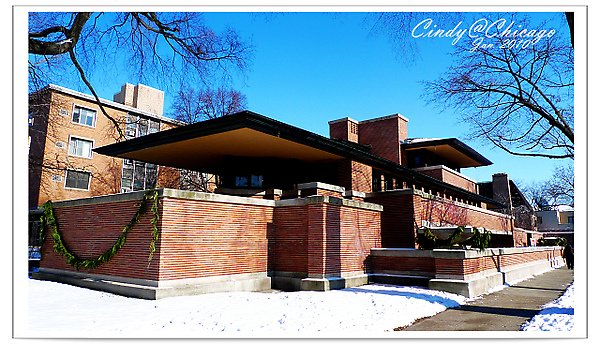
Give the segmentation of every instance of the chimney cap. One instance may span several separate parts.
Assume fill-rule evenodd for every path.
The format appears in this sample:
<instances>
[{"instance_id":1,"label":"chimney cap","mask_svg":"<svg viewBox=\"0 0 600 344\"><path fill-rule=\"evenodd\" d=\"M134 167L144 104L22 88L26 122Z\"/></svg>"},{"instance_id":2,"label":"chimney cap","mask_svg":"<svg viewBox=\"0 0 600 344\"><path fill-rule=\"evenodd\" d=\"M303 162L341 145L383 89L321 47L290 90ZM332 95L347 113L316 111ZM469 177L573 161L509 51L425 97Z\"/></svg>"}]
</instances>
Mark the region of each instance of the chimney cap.
<instances>
[{"instance_id":1,"label":"chimney cap","mask_svg":"<svg viewBox=\"0 0 600 344\"><path fill-rule=\"evenodd\" d=\"M358 121L352 118L348 117L346 117L339 119L330 121L327 123L331 125L332 124L343 122L348 122L359 123Z\"/></svg>"}]
</instances>

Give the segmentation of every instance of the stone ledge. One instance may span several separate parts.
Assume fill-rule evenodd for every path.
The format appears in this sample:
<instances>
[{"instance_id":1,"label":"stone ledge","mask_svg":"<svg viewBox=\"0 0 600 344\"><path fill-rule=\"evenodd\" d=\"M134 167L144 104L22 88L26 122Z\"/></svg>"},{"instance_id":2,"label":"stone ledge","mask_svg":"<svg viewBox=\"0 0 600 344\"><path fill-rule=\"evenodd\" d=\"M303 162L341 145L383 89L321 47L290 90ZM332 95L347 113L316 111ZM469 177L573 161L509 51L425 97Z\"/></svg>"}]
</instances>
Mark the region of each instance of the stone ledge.
<instances>
[{"instance_id":1,"label":"stone ledge","mask_svg":"<svg viewBox=\"0 0 600 344\"><path fill-rule=\"evenodd\" d=\"M264 273L260 273L236 275L229 275L194 279L163 281L152 286L136 283L143 280L110 277L109 279L103 279L85 274L59 270L47 269L41 269L40 272L34 273L32 277L41 280L46 280L69 284L99 291L104 291L123 296L147 299L158 299L167 297L193 295L218 292L243 291L258 291L271 289L271 279Z\"/></svg>"},{"instance_id":2,"label":"stone ledge","mask_svg":"<svg viewBox=\"0 0 600 344\"><path fill-rule=\"evenodd\" d=\"M345 188L340 186L318 182L308 182L310 183L305 183L297 184L297 190L314 189L319 189L343 193L345 192Z\"/></svg>"},{"instance_id":3,"label":"stone ledge","mask_svg":"<svg viewBox=\"0 0 600 344\"><path fill-rule=\"evenodd\" d=\"M424 250L409 248L371 248L371 255L378 257L433 257L432 250Z\"/></svg>"},{"instance_id":4,"label":"stone ledge","mask_svg":"<svg viewBox=\"0 0 600 344\"><path fill-rule=\"evenodd\" d=\"M358 275L355 275L351 277L339 277L317 278L306 278L301 280L300 285L300 289L304 291L325 291L348 288L364 285L369 283L369 276L366 274L362 274Z\"/></svg>"},{"instance_id":5,"label":"stone ledge","mask_svg":"<svg viewBox=\"0 0 600 344\"><path fill-rule=\"evenodd\" d=\"M294 206L300 206L312 204L317 204L326 203L334 205L341 205L349 207L376 211L383 212L383 206L373 203L340 198L336 197L328 196L321 196L316 195L303 198L301 198L280 200L274 201L276 207Z\"/></svg>"}]
</instances>

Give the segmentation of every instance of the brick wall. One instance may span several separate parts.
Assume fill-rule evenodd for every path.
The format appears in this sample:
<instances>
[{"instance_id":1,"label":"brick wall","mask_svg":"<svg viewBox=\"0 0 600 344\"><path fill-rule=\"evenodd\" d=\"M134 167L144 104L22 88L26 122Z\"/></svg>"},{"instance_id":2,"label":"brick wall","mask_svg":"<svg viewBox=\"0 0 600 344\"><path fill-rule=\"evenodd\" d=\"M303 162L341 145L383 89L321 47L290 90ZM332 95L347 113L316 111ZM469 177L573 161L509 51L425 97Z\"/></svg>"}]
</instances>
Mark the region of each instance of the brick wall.
<instances>
[{"instance_id":1,"label":"brick wall","mask_svg":"<svg viewBox=\"0 0 600 344\"><path fill-rule=\"evenodd\" d=\"M76 256L87 259L92 259L97 257L112 246L121 233L124 226L130 221L138 206L139 201L128 201L82 205L65 207L55 207L55 214L64 243ZM93 270L82 269L81 272L92 272L96 274L111 275L121 277L157 280L159 263L161 257L159 244L151 262L148 265L149 247L152 236L150 221L153 215L149 212L141 218L128 235L126 244L110 261ZM65 257L54 252L53 247L53 241L47 229L43 246L40 267L72 271L76 270L67 263Z\"/></svg>"},{"instance_id":2,"label":"brick wall","mask_svg":"<svg viewBox=\"0 0 600 344\"><path fill-rule=\"evenodd\" d=\"M372 191L372 167L352 160L344 160L337 163L336 168L336 185L343 186L346 190L350 190L368 193Z\"/></svg>"},{"instance_id":3,"label":"brick wall","mask_svg":"<svg viewBox=\"0 0 600 344\"><path fill-rule=\"evenodd\" d=\"M436 224L467 225L510 234L512 229L510 218L505 215L472 206L455 202L437 197L435 198L427 197L422 193L415 190L407 189L395 191L371 193L366 201L384 206L384 211L381 216L381 230L382 246L390 248L416 248L416 227L422 226L424 221Z\"/></svg>"},{"instance_id":4,"label":"brick wall","mask_svg":"<svg viewBox=\"0 0 600 344\"><path fill-rule=\"evenodd\" d=\"M459 187L474 193L477 193L477 188L475 182L470 180L456 172L442 166L437 166L435 167L418 168L414 169L421 173L432 177L445 182L452 185Z\"/></svg>"},{"instance_id":5,"label":"brick wall","mask_svg":"<svg viewBox=\"0 0 600 344\"><path fill-rule=\"evenodd\" d=\"M160 279L165 280L185 278L194 278L234 274L267 272L267 228L273 221L273 207L257 205L223 203L210 201L164 198L161 233L161 246Z\"/></svg>"},{"instance_id":6,"label":"brick wall","mask_svg":"<svg viewBox=\"0 0 600 344\"><path fill-rule=\"evenodd\" d=\"M407 127L407 120L397 114L368 121L363 121L359 123L359 128L358 143L372 146L371 153L400 164L402 163L401 156L400 141L406 140L408 136Z\"/></svg>"},{"instance_id":7,"label":"brick wall","mask_svg":"<svg viewBox=\"0 0 600 344\"><path fill-rule=\"evenodd\" d=\"M351 272L365 272L369 267L368 257L372 248L381 246L380 235L380 212L341 205L331 204L326 201L298 206L288 206L276 207L274 211L274 230L269 240L270 254L270 270L281 272L292 272L307 275L319 276L326 275L338 275Z\"/></svg>"},{"instance_id":8,"label":"brick wall","mask_svg":"<svg viewBox=\"0 0 600 344\"><path fill-rule=\"evenodd\" d=\"M242 274L265 273L269 271L298 273L305 275L338 275L349 272L365 272L369 266L368 258L372 247L380 247L380 207L362 205L366 203L324 196L293 200L280 206L275 201L251 200L247 198L170 190L161 192L160 221L160 237L154 257L149 267L147 260L151 238L150 213L144 215L127 237L127 243L110 261L87 273L161 281ZM65 243L77 255L87 258L95 258L111 247L135 212L142 193L132 193L84 200L58 203L56 207L56 215ZM47 234L41 267L72 271L65 258L53 252L51 237Z\"/></svg>"},{"instance_id":9,"label":"brick wall","mask_svg":"<svg viewBox=\"0 0 600 344\"><path fill-rule=\"evenodd\" d=\"M507 216L503 214L497 213L484 209L468 205L439 198L426 198L416 193L413 197L414 209L416 224L420 227L424 221L436 223L462 226L460 225L471 226L510 234L512 230L512 220Z\"/></svg>"},{"instance_id":10,"label":"brick wall","mask_svg":"<svg viewBox=\"0 0 600 344\"><path fill-rule=\"evenodd\" d=\"M286 207L275 207L273 217L273 225L270 229L268 238L269 246L269 271L308 273L308 235L307 231L308 225L308 207L304 206L288 206Z\"/></svg>"},{"instance_id":11,"label":"brick wall","mask_svg":"<svg viewBox=\"0 0 600 344\"><path fill-rule=\"evenodd\" d=\"M490 249L482 251L444 250L372 250L372 259L375 272L390 274L410 274L425 277L430 277L460 279L468 279L469 275L492 271L506 271L520 265L539 262L551 262L561 258L561 250L557 247L539 247L537 248L518 248Z\"/></svg>"},{"instance_id":12,"label":"brick wall","mask_svg":"<svg viewBox=\"0 0 600 344\"><path fill-rule=\"evenodd\" d=\"M374 193L373 196L368 198L367 201L378 204L383 206L384 210L381 216L381 241L382 247L390 248L394 247L403 248L415 248L415 236L414 207L412 194L393 194L385 193Z\"/></svg>"}]
</instances>

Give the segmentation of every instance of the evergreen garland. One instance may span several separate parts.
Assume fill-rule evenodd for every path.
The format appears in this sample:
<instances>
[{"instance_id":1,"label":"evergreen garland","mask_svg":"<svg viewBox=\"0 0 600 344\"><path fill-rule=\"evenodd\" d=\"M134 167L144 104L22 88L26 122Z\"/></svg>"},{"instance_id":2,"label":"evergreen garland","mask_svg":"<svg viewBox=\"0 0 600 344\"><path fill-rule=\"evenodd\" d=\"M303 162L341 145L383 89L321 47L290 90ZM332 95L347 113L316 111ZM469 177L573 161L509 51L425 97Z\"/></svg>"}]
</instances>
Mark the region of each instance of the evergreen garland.
<instances>
[{"instance_id":1,"label":"evergreen garland","mask_svg":"<svg viewBox=\"0 0 600 344\"><path fill-rule=\"evenodd\" d=\"M464 232L464 226L460 226L446 239L441 239L433 234L430 228L426 227L423 228L423 234L417 235L417 243L421 249L430 249L449 248L458 242L458 240Z\"/></svg>"},{"instance_id":2,"label":"evergreen garland","mask_svg":"<svg viewBox=\"0 0 600 344\"><path fill-rule=\"evenodd\" d=\"M150 199L152 203L151 209L153 216L150 222L152 226L152 238L150 244L150 253L147 261L150 262L156 249L156 243L159 237L159 231L158 227L159 215L158 207L159 199L157 190L149 190L144 195L135 214L127 225L125 225L120 235L112 246L98 257L91 259L84 259L76 256L66 246L58 229L58 224L55 218L51 200L42 205L43 213L41 219L42 227L42 232L47 226L50 230L50 233L54 243L53 247L55 252L66 257L67 262L77 270L81 268L92 269L97 267L113 258L116 254L125 244L127 235L136 223L138 223L141 216L147 212L147 203Z\"/></svg>"},{"instance_id":3,"label":"evergreen garland","mask_svg":"<svg viewBox=\"0 0 600 344\"><path fill-rule=\"evenodd\" d=\"M417 235L417 243L421 249L435 249L450 248L455 245L460 237L464 232L464 226L460 226L446 239L440 239L434 235L430 228L426 227L422 228L424 233ZM491 240L491 232L485 230L481 231L477 228L473 227L474 235L462 244L465 245L471 245L471 247L479 250L483 250L489 247Z\"/></svg>"}]
</instances>

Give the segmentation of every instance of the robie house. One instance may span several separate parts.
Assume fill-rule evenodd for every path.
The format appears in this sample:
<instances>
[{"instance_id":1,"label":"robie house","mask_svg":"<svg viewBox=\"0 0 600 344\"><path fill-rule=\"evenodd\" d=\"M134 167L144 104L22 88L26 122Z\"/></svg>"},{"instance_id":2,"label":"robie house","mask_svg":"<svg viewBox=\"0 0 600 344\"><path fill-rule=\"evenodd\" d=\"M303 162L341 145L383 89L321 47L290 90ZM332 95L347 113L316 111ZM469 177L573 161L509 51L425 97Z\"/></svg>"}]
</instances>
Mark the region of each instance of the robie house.
<instances>
[{"instance_id":1,"label":"robie house","mask_svg":"<svg viewBox=\"0 0 600 344\"><path fill-rule=\"evenodd\" d=\"M490 165L490 161L458 139L412 139L408 137L407 119L399 114L359 122L349 118L329 122L331 138L327 138L249 111L154 133L93 149L98 154L176 168L203 172L218 175L218 187L211 193L165 189L157 189L157 209L143 213L127 235L126 244L108 261L91 269L71 267L63 256L55 252L48 232L37 278L56 280L136 297L153 298L215 291L276 289L291 290L326 290L360 285L372 282L418 284L471 296L480 294L498 285L560 264L558 247L527 247L538 236L531 207L506 174L497 174L480 189L478 184L460 173L463 168ZM137 211L145 191L54 202L53 209L64 244L75 256L93 258L110 248ZM463 225L468 232L475 227L492 232L491 250L417 250L417 234L423 227L449 231ZM158 239L151 260L147 259L149 246L155 233ZM152 219L158 219L156 230L153 234Z\"/></svg>"}]
</instances>

